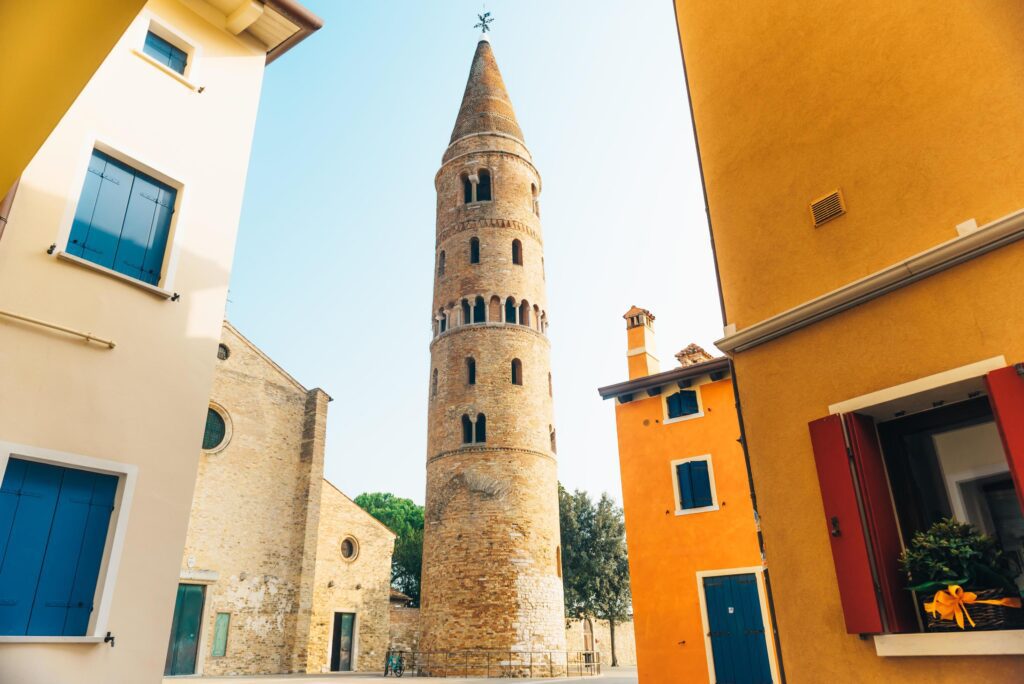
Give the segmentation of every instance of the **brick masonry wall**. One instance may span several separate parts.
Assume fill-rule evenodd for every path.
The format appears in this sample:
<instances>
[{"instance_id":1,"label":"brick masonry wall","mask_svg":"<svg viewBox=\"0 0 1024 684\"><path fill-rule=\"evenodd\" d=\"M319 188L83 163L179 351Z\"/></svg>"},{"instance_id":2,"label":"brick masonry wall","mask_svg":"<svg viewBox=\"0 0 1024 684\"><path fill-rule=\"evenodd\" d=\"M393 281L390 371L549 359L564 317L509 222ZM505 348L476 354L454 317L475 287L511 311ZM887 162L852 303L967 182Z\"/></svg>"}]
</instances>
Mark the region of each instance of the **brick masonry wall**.
<instances>
[{"instance_id":1,"label":"brick masonry wall","mask_svg":"<svg viewBox=\"0 0 1024 684\"><path fill-rule=\"evenodd\" d=\"M307 391L226 323L221 341L230 349L229 359L218 361L211 399L227 416L231 428L224 447L201 455L182 567L182 582L206 584L206 600L198 661L203 675L319 672L329 666L330 610L357 612L357 667L375 670L386 646L388 627L388 596L393 535L323 479L323 452L328 396L318 389ZM220 611L231 614L226 656L211 656L214 622ZM342 535L352 534L360 543L359 557L350 564L341 558L339 548Z\"/></svg>"},{"instance_id":2,"label":"brick masonry wall","mask_svg":"<svg viewBox=\"0 0 1024 684\"><path fill-rule=\"evenodd\" d=\"M565 651L565 630L562 584L556 564L559 533L548 340L539 319L547 319L541 229L534 202L542 182L522 141L490 47L483 42L478 47L454 137L435 180L437 207L434 296L430 315L436 336L431 344L431 396L428 403L428 443L420 649L433 651L482 650ZM466 204L462 179L483 169L491 172L492 200ZM486 415L486 444L463 444L462 415L475 416ZM478 295L487 303L486 323L473 323L462 315L462 300L473 306ZM506 324L504 306L508 296L528 307L529 320ZM512 384L512 359L522 362L522 385ZM476 359L476 384L468 385L466 357ZM470 239L480 240L480 263L470 263ZM522 242L523 264L513 263L512 241ZM447 314L448 329L441 334L435 318ZM444 273L436 268L444 250Z\"/></svg>"},{"instance_id":3,"label":"brick masonry wall","mask_svg":"<svg viewBox=\"0 0 1024 684\"><path fill-rule=\"evenodd\" d=\"M636 647L633 622L629 621L624 623L615 623L615 649L619 666L635 666L637 662L636 657ZM602 663L609 666L612 662L611 653L611 635L609 621L601 620L592 620L592 631L594 639L593 650L600 651ZM567 624L566 632L567 648L573 651L585 651L585 629L583 620L573 620Z\"/></svg>"},{"instance_id":4,"label":"brick masonry wall","mask_svg":"<svg viewBox=\"0 0 1024 684\"><path fill-rule=\"evenodd\" d=\"M415 651L419 650L420 634L421 627L420 622L420 608L392 604L390 608L390 620L389 649L396 650Z\"/></svg>"}]
</instances>

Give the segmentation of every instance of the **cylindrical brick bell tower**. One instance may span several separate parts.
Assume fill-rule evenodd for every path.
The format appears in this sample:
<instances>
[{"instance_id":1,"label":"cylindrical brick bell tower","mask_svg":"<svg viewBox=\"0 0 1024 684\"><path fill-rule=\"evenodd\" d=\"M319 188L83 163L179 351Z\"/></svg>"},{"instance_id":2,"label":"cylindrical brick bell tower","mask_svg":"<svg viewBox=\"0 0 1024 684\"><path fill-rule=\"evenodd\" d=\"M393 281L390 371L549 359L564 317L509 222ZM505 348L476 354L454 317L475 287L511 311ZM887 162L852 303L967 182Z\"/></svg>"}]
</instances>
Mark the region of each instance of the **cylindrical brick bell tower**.
<instances>
[{"instance_id":1,"label":"cylindrical brick bell tower","mask_svg":"<svg viewBox=\"0 0 1024 684\"><path fill-rule=\"evenodd\" d=\"M478 44L455 127L435 180L437 195L435 274L433 299L426 500L421 612L422 628L421 651L505 651L505 657L491 657L492 675L526 673L515 665L526 660L508 652L566 651L556 467L543 250L539 213L540 176L532 161L488 41L484 36ZM484 659L468 656L471 673L479 673Z\"/></svg>"}]
</instances>

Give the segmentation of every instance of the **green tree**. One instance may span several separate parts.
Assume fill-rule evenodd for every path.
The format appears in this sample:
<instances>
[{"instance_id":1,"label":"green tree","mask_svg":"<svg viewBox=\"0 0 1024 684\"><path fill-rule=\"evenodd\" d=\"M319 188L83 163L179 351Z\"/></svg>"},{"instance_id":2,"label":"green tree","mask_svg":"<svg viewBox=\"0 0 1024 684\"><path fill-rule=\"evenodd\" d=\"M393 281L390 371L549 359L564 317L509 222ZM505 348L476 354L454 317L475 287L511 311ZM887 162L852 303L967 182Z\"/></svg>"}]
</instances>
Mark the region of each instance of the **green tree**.
<instances>
[{"instance_id":1,"label":"green tree","mask_svg":"<svg viewBox=\"0 0 1024 684\"><path fill-rule=\"evenodd\" d=\"M420 592L424 519L424 509L409 499L397 497L392 493L374 492L361 494L354 499L355 503L398 535L396 541L392 561L392 586L409 596L418 604Z\"/></svg>"},{"instance_id":2,"label":"green tree","mask_svg":"<svg viewBox=\"0 0 1024 684\"><path fill-rule=\"evenodd\" d=\"M615 651L615 625L629 618L631 610L631 598L623 512L605 492L595 504L586 492L580 490L570 493L559 484L559 500L565 604L567 617L578 619L590 617L609 621L610 630L612 666L617 665L617 655Z\"/></svg>"}]
</instances>

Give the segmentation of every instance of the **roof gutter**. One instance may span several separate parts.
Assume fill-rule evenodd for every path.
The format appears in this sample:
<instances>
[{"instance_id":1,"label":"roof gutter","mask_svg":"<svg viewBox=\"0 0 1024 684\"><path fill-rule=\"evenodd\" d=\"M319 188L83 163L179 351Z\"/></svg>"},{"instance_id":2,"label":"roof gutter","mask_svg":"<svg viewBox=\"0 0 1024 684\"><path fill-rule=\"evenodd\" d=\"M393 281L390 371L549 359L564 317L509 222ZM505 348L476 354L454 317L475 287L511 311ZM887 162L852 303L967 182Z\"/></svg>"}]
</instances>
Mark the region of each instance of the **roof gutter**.
<instances>
[{"instance_id":1,"label":"roof gutter","mask_svg":"<svg viewBox=\"0 0 1024 684\"><path fill-rule=\"evenodd\" d=\"M811 325L817 322L872 300L1024 238L1024 209L1021 209L897 263L727 336L715 342L719 349L727 353L742 352Z\"/></svg>"},{"instance_id":2,"label":"roof gutter","mask_svg":"<svg viewBox=\"0 0 1024 684\"><path fill-rule=\"evenodd\" d=\"M294 0L265 0L264 4L281 14L294 23L299 26L299 30L267 53L266 65L270 64L307 37L322 27L324 22L321 18Z\"/></svg>"},{"instance_id":3,"label":"roof gutter","mask_svg":"<svg viewBox=\"0 0 1024 684\"><path fill-rule=\"evenodd\" d=\"M599 388L598 392L604 400L649 389L715 372L727 371L730 367L730 361L727 356L700 363L694 364L612 385Z\"/></svg>"}]
</instances>

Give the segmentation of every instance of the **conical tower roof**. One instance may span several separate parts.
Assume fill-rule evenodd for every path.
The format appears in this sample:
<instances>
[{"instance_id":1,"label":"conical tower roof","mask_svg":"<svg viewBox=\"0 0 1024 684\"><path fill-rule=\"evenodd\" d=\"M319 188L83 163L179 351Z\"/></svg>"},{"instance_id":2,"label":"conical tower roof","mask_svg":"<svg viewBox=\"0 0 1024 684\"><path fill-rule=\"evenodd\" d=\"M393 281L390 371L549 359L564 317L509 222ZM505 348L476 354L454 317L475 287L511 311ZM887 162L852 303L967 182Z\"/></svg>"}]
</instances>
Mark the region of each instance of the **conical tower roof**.
<instances>
[{"instance_id":1,"label":"conical tower roof","mask_svg":"<svg viewBox=\"0 0 1024 684\"><path fill-rule=\"evenodd\" d=\"M512 104L507 92L490 44L486 38L482 38L477 46L459 113L453 131L450 143L473 133L499 132L512 136L524 143L523 135L516 119Z\"/></svg>"}]
</instances>

